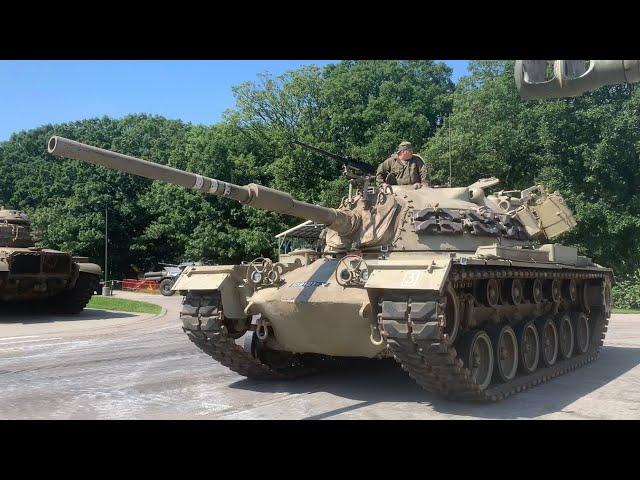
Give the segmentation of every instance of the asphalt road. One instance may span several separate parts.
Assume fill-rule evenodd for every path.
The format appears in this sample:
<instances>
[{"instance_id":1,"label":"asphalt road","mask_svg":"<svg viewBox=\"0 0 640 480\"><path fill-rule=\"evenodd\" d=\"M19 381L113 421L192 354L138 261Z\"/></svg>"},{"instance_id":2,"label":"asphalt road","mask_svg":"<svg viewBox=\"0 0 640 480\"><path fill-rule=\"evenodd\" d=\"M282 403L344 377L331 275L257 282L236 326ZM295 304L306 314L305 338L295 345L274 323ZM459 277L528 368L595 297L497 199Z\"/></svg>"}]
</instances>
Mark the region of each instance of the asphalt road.
<instances>
[{"instance_id":1,"label":"asphalt road","mask_svg":"<svg viewBox=\"0 0 640 480\"><path fill-rule=\"evenodd\" d=\"M126 297L156 302L166 309L158 316L87 310L77 317L36 317L14 314L0 316L0 419L475 419L640 419L640 315L613 315L599 361L496 404L474 404L446 401L423 391L392 361L369 361L345 371L335 371L293 381L252 381L233 373L197 349L181 330L178 315L181 298L130 294L120 294Z\"/></svg>"}]
</instances>

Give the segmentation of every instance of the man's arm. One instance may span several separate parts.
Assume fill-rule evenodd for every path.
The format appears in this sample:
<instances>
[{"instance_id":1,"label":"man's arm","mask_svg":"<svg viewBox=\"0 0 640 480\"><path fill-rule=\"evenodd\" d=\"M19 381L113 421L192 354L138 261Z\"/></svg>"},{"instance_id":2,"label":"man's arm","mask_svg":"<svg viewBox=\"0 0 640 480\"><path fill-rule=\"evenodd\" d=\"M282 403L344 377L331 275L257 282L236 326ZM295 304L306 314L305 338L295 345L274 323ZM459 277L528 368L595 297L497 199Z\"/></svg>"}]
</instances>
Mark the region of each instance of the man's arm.
<instances>
[{"instance_id":1,"label":"man's arm","mask_svg":"<svg viewBox=\"0 0 640 480\"><path fill-rule=\"evenodd\" d=\"M414 157L418 160L416 162L420 176L420 183L424 185L429 186L430 182L429 170L425 162L420 155L414 154Z\"/></svg>"},{"instance_id":2,"label":"man's arm","mask_svg":"<svg viewBox=\"0 0 640 480\"><path fill-rule=\"evenodd\" d=\"M425 163L423 162L421 167L420 170L421 183L427 186L431 185L430 184L430 181L429 170Z\"/></svg>"},{"instance_id":3,"label":"man's arm","mask_svg":"<svg viewBox=\"0 0 640 480\"><path fill-rule=\"evenodd\" d=\"M390 169L388 165L389 163L388 159L384 161L378 166L376 173L376 181L377 185L381 185L385 183L386 183L386 178L388 174L390 171Z\"/></svg>"}]
</instances>

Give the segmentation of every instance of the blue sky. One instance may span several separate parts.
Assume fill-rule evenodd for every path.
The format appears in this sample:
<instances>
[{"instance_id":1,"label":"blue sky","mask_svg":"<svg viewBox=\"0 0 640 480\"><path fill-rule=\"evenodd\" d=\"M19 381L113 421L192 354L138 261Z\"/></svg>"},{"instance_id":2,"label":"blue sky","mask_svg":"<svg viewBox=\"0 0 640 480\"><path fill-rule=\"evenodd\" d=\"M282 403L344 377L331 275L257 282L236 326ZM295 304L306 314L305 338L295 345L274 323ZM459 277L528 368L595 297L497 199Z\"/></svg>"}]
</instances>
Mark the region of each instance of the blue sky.
<instances>
[{"instance_id":1,"label":"blue sky","mask_svg":"<svg viewBox=\"0 0 640 480\"><path fill-rule=\"evenodd\" d=\"M51 123L67 122L106 115L118 118L130 113L150 113L194 123L212 124L220 120L223 111L235 105L231 87L245 81L254 81L258 73L267 71L275 75L309 64L325 65L334 61L318 61L269 60L244 61L0 61L0 141L8 140L12 133ZM454 69L453 81L466 74L468 60L445 61Z\"/></svg>"}]
</instances>

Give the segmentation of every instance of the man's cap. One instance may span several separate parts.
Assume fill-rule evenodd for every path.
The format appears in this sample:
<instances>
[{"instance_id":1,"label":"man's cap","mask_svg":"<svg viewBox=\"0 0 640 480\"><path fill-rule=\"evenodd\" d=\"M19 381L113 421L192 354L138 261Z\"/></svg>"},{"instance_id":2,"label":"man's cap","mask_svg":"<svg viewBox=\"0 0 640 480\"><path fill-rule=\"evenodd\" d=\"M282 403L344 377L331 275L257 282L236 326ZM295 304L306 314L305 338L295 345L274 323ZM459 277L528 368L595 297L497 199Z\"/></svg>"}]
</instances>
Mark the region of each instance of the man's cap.
<instances>
[{"instance_id":1,"label":"man's cap","mask_svg":"<svg viewBox=\"0 0 640 480\"><path fill-rule=\"evenodd\" d=\"M403 150L413 150L413 146L411 143L407 141L402 141L398 146L397 151L399 152Z\"/></svg>"}]
</instances>

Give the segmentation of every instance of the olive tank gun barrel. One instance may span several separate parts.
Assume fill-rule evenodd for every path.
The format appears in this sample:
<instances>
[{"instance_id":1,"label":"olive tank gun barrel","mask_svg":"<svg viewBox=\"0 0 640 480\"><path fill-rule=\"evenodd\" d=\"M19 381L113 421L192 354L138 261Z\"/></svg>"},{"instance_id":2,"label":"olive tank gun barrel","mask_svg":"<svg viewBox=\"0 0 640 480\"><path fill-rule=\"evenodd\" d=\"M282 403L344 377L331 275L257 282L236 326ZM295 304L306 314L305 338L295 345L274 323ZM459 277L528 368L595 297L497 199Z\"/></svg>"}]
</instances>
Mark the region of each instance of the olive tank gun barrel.
<instances>
[{"instance_id":1,"label":"olive tank gun barrel","mask_svg":"<svg viewBox=\"0 0 640 480\"><path fill-rule=\"evenodd\" d=\"M640 60L555 60L551 62L546 60L516 60L514 72L517 89L522 99L526 100L573 97L606 85L613 85L629 83L635 83L640 81Z\"/></svg>"},{"instance_id":2,"label":"olive tank gun barrel","mask_svg":"<svg viewBox=\"0 0 640 480\"><path fill-rule=\"evenodd\" d=\"M88 145L58 136L52 136L48 143L48 153L58 156L70 158L152 179L162 181L222 197L230 198L242 203L256 208L294 216L323 224L342 235L349 235L356 227L357 219L345 212L296 200L288 193L251 183L245 186L241 186L193 173Z\"/></svg>"}]
</instances>

